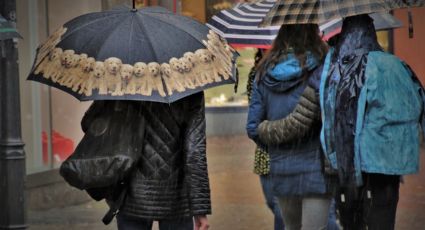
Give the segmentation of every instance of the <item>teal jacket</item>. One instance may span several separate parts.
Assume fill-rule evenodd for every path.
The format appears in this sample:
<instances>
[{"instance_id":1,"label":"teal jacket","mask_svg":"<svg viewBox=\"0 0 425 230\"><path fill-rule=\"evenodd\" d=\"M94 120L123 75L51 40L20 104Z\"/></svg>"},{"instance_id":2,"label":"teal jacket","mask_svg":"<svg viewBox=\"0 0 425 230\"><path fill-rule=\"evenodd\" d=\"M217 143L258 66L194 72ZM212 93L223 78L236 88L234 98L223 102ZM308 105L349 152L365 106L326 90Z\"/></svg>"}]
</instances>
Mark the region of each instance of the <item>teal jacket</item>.
<instances>
[{"instance_id":1,"label":"teal jacket","mask_svg":"<svg viewBox=\"0 0 425 230\"><path fill-rule=\"evenodd\" d=\"M412 72L403 62L393 55L379 51L368 52L368 60L365 72L365 83L360 92L358 103L355 137L354 163L356 171L356 181L358 185L362 185L361 172L378 173L392 175L402 175L416 173L419 168L419 135L421 123L425 127L423 122L425 98L423 88ZM320 97L323 124L321 132L321 141L324 152L332 167L337 169L336 153L332 145L333 139L339 135L333 129L335 111L336 87L328 86L327 79L333 50L331 49L326 58L321 78Z\"/></svg>"}]
</instances>

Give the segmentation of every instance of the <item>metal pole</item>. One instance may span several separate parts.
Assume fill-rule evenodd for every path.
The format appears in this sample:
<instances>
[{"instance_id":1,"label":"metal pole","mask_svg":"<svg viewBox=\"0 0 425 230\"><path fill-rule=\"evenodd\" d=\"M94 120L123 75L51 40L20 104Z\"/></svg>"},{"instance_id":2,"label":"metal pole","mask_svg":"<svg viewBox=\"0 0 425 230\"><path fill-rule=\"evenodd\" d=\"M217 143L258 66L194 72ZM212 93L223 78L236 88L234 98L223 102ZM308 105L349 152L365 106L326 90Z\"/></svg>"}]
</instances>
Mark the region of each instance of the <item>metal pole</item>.
<instances>
[{"instance_id":1,"label":"metal pole","mask_svg":"<svg viewBox=\"0 0 425 230\"><path fill-rule=\"evenodd\" d=\"M10 39L1 42L0 71L0 134L0 229L27 229L26 221L25 198L24 194L26 173L25 170L25 161L24 144L21 137L20 98L20 94L18 64L18 56L17 41ZM16 0L0 0L0 13L9 21L16 22Z\"/></svg>"}]
</instances>

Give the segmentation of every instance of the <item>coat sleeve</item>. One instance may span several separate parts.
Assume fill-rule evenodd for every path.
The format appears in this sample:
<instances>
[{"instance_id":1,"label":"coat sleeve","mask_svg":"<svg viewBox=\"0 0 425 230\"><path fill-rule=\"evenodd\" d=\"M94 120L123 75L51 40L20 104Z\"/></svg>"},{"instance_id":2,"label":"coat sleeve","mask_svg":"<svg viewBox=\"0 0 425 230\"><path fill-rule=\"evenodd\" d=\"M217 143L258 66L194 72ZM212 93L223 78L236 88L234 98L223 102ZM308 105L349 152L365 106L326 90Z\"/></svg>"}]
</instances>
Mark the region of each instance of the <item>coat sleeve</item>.
<instances>
[{"instance_id":1,"label":"coat sleeve","mask_svg":"<svg viewBox=\"0 0 425 230\"><path fill-rule=\"evenodd\" d=\"M312 131L313 124L320 121L320 111L318 98L314 89L309 86L307 86L293 112L284 118L273 121L263 121L258 127L258 134L261 141L269 145L276 145L284 143L289 143L306 136Z\"/></svg>"},{"instance_id":2,"label":"coat sleeve","mask_svg":"<svg viewBox=\"0 0 425 230\"><path fill-rule=\"evenodd\" d=\"M261 92L259 84L258 84L254 82L251 97L251 102L250 100L248 115L246 129L248 137L254 141L258 145L263 148L265 148L265 145L260 141L259 136L257 130L259 124L264 120L266 115L266 111L263 96Z\"/></svg>"},{"instance_id":3,"label":"coat sleeve","mask_svg":"<svg viewBox=\"0 0 425 230\"><path fill-rule=\"evenodd\" d=\"M289 143L297 139L302 138L309 134L312 130L313 124L320 122L320 114L319 97L318 93L319 89L320 77L323 67L321 66L312 71L307 82L307 86L300 98L298 103L293 111L287 116L281 119L273 121L262 121L259 125L257 130L260 140L264 143L270 145L276 145L284 143Z\"/></svg>"},{"instance_id":4,"label":"coat sleeve","mask_svg":"<svg viewBox=\"0 0 425 230\"><path fill-rule=\"evenodd\" d=\"M404 67L406 68L411 76L414 83L417 87L418 91L418 93L420 96L422 104L422 108L421 112L420 121L422 132L422 139L425 140L425 91L423 86L415 72L413 70L407 63L403 62Z\"/></svg>"},{"instance_id":5,"label":"coat sleeve","mask_svg":"<svg viewBox=\"0 0 425 230\"><path fill-rule=\"evenodd\" d=\"M189 113L190 115L187 119L187 125L184 136L184 150L186 154L186 170L188 182L188 189L191 212L193 216L200 215L206 215L211 214L211 207L210 192L206 154L206 133L205 110L205 106L203 93L190 96L194 99L190 102L188 115Z\"/></svg>"}]
</instances>

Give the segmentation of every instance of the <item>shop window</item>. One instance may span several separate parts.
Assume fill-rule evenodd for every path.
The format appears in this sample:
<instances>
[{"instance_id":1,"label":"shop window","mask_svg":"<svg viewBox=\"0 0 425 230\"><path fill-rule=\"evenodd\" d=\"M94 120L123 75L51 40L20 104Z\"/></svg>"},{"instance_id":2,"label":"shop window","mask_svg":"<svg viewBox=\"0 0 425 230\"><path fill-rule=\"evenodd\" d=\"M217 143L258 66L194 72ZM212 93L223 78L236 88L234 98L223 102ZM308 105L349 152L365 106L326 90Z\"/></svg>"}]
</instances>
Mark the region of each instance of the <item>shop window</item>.
<instances>
[{"instance_id":1,"label":"shop window","mask_svg":"<svg viewBox=\"0 0 425 230\"><path fill-rule=\"evenodd\" d=\"M206 90L205 93L206 101L206 105L210 107L242 106L247 106L248 104L246 89L248 74L250 70L253 66L256 49L252 48L237 49L240 55L237 61L237 66L239 74L239 79L238 84L235 91L235 86L231 85L226 85ZM245 2L238 0L206 0L205 3L205 20L207 21L214 15L223 10L233 7L236 3L241 2Z\"/></svg>"},{"instance_id":2,"label":"shop window","mask_svg":"<svg viewBox=\"0 0 425 230\"><path fill-rule=\"evenodd\" d=\"M68 94L61 91L36 82L25 80L32 66L37 46L47 38L48 34L54 31L67 21L75 17L86 13L100 11L102 10L102 4L101 0L94 1L76 0L72 1L62 0L33 1L29 4L17 3L18 28L25 38L19 42L19 56L20 58L19 69L22 81L20 86L21 90L22 135L25 143L27 173L30 174L49 170L59 167L61 162L67 158L74 150L77 144L83 136L80 126L81 119L91 102L80 102Z\"/></svg>"},{"instance_id":3,"label":"shop window","mask_svg":"<svg viewBox=\"0 0 425 230\"><path fill-rule=\"evenodd\" d=\"M239 74L239 78L236 90L234 85L225 85L218 87L212 88L205 91L205 95L206 105L210 107L215 107L238 106L248 106L247 89L248 75L251 69L254 65L254 61L255 53L258 50L254 48L244 48L237 50L240 55L237 61L237 66Z\"/></svg>"}]
</instances>

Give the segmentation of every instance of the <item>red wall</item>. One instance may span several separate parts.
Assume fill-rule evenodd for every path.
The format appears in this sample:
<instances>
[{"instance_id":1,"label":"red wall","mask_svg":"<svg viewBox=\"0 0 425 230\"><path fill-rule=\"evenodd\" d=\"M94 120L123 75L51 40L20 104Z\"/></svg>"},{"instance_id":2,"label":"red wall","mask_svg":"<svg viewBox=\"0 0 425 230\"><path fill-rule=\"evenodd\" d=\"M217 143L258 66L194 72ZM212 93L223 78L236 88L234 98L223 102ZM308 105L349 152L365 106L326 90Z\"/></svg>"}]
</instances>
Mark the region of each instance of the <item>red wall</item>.
<instances>
[{"instance_id":1,"label":"red wall","mask_svg":"<svg viewBox=\"0 0 425 230\"><path fill-rule=\"evenodd\" d=\"M407 62L413 69L420 79L423 84L425 84L425 7L412 9L414 32L414 36L411 40L409 37L408 26L408 14L406 9L394 11L394 16L403 21L403 27L398 29L394 29L394 53L403 60Z\"/></svg>"}]
</instances>

